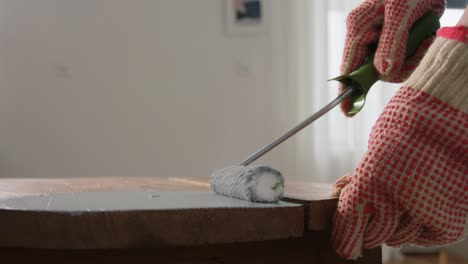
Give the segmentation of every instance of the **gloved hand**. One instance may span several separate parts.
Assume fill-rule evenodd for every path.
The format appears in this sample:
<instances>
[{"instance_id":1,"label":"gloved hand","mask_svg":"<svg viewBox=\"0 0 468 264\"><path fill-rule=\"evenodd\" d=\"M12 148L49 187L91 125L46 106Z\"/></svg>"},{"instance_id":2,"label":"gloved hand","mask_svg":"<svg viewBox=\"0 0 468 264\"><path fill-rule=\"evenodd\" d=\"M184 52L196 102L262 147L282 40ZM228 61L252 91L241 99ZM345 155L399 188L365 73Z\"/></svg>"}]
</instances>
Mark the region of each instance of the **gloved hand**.
<instances>
[{"instance_id":1,"label":"gloved hand","mask_svg":"<svg viewBox=\"0 0 468 264\"><path fill-rule=\"evenodd\" d=\"M418 67L405 84L390 101L374 126L370 136L368 149L354 174L344 176L335 185L339 194L339 203L334 218L332 241L335 248L342 257L355 259L360 255L362 247L373 248L385 243L391 246L399 246L406 243L422 246L433 246L453 243L461 239L468 230L468 85L468 29L464 27L454 27L440 29L437 38Z\"/></svg>"},{"instance_id":2,"label":"gloved hand","mask_svg":"<svg viewBox=\"0 0 468 264\"><path fill-rule=\"evenodd\" d=\"M347 32L343 57L341 68L341 74L346 75L357 69L364 61L370 51L369 45L374 45L378 43L375 53L374 64L379 74L380 80L391 82L402 82L409 77L412 72L419 63L428 48L432 42L433 38L428 39L423 43L412 57L405 61L406 44L409 30L416 21L428 12L431 11L435 13L440 17L445 9L445 0L366 0L359 6L350 13L347 19ZM351 106L349 100L345 100L340 106L347 116ZM343 85L340 85L340 92L344 89Z\"/></svg>"}]
</instances>

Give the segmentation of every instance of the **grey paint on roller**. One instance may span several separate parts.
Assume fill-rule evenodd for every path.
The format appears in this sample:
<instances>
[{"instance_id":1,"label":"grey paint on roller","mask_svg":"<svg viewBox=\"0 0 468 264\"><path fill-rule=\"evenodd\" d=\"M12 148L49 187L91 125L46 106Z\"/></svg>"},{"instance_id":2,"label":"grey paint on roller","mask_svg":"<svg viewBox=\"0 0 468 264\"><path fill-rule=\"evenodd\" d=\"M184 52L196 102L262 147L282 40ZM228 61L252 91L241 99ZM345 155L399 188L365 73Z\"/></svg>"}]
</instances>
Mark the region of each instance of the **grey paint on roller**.
<instances>
[{"instance_id":1,"label":"grey paint on roller","mask_svg":"<svg viewBox=\"0 0 468 264\"><path fill-rule=\"evenodd\" d=\"M268 166L232 166L217 170L212 174L210 183L213 191L219 194L249 201L256 202L277 202L282 197L284 188L284 180L280 172Z\"/></svg>"}]
</instances>

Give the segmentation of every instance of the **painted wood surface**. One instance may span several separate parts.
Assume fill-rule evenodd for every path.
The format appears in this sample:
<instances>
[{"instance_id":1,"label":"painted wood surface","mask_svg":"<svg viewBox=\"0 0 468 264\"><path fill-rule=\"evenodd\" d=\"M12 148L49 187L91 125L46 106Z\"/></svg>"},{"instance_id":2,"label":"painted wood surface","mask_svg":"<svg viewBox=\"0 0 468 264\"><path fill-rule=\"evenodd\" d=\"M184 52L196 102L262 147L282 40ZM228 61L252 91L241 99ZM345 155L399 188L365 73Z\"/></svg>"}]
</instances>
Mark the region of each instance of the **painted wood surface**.
<instances>
[{"instance_id":1,"label":"painted wood surface","mask_svg":"<svg viewBox=\"0 0 468 264\"><path fill-rule=\"evenodd\" d=\"M79 248L116 248L145 243L151 244L188 245L245 241L257 241L301 236L305 230L325 230L330 224L337 200L330 196L331 185L303 182L286 182L284 200L295 204L282 202L273 205L253 203L213 194L209 186L209 178L176 178L96 177L94 178L48 179L0 179L0 227L5 235L0 237L0 245L22 246L22 244L32 246L46 235L48 241L40 243L40 247ZM182 226L188 236L173 237ZM26 238L21 238L14 230L19 228L24 231ZM81 230L93 230L92 234ZM29 225L33 220L36 225ZM109 233L115 236L105 236Z\"/></svg>"},{"instance_id":2,"label":"painted wood surface","mask_svg":"<svg viewBox=\"0 0 468 264\"><path fill-rule=\"evenodd\" d=\"M154 189L171 191L176 190L205 191L210 192L209 177L191 178L149 178L127 177L96 177L94 178L54 179L0 179L0 199L36 195L46 195L52 193L64 193L90 191L117 191L140 190L149 190ZM309 182L304 182L286 181L285 186L285 192L283 200L304 205L305 222L306 221L305 227L309 230L322 230L328 228L331 222L332 215L336 208L337 198L331 196L331 185Z\"/></svg>"},{"instance_id":3,"label":"painted wood surface","mask_svg":"<svg viewBox=\"0 0 468 264\"><path fill-rule=\"evenodd\" d=\"M265 208L299 207L302 205L281 201L277 203L255 203L243 200L228 197L205 191L191 191L185 190L181 191L143 190L138 191L98 191L70 193L53 193L45 195L18 197L0 200L0 208L9 210L28 211L69 213L76 215L91 212L116 212L139 211L174 210L197 209L245 208L243 209Z\"/></svg>"},{"instance_id":4,"label":"painted wood surface","mask_svg":"<svg viewBox=\"0 0 468 264\"><path fill-rule=\"evenodd\" d=\"M211 193L207 178L192 179L174 178L167 179L155 178L129 178L101 177L97 178L63 179L0 179L0 252L3 260L12 260L16 263L42 262L55 263L125 263L137 261L167 263L351 263L338 257L334 251L329 240L331 216L336 207L337 199L330 196L330 185L287 181L284 200L277 204L255 204ZM364 257L355 263L381 263L380 248L364 251Z\"/></svg>"},{"instance_id":5,"label":"painted wood surface","mask_svg":"<svg viewBox=\"0 0 468 264\"><path fill-rule=\"evenodd\" d=\"M181 246L269 240L300 237L304 234L304 211L302 205L283 202L276 204L265 204L253 203L214 194L207 188L165 179L141 178L88 178L84 179L0 179L0 246L73 249L112 248L128 248L146 246Z\"/></svg>"}]
</instances>

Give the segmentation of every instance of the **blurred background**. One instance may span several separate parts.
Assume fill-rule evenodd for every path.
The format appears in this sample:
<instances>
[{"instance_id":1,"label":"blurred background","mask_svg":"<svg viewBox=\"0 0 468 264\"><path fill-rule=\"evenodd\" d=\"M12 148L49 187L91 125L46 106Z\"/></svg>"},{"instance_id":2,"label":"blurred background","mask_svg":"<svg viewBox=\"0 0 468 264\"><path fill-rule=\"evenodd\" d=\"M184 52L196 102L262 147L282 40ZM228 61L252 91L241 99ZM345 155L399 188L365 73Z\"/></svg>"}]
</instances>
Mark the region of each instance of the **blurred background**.
<instances>
[{"instance_id":1,"label":"blurred background","mask_svg":"<svg viewBox=\"0 0 468 264\"><path fill-rule=\"evenodd\" d=\"M225 5L230 1L212 0L191 1L181 0L0 0L0 177L54 177L129 176L180 177L207 176L216 168L238 163L245 157L271 141L318 109L337 95L337 84L326 80L338 75L344 40L346 14L361 1L351 0L289 1L271 0L263 1L262 14L267 25L259 32L230 32ZM365 109L353 119L345 118L337 108L294 138L286 142L258 162L271 165L282 171L287 179L302 179L331 183L346 172L352 172L366 148L368 135L373 123L398 86L380 83L371 91ZM444 17L443 24L454 24L462 10L449 10Z\"/></svg>"},{"instance_id":2,"label":"blurred background","mask_svg":"<svg viewBox=\"0 0 468 264\"><path fill-rule=\"evenodd\" d=\"M346 16L361 0L297 0L293 1L267 0L262 2L261 13L257 8L252 18L261 19L261 30L235 30L230 23L227 5L230 1L212 0L0 0L0 177L69 177L114 176L187 177L208 176L216 168L236 164L262 146L267 144L337 96L337 84L326 80L338 76L344 40ZM336 109L256 163L268 164L283 172L286 180L306 180L331 183L345 173L353 171L367 147L367 139L373 124L385 105L400 85L379 83L371 90L364 110L352 119L346 118ZM454 25L461 15L462 9L448 9L441 21L443 25ZM463 7L463 1L454 1L454 7Z\"/></svg>"}]
</instances>

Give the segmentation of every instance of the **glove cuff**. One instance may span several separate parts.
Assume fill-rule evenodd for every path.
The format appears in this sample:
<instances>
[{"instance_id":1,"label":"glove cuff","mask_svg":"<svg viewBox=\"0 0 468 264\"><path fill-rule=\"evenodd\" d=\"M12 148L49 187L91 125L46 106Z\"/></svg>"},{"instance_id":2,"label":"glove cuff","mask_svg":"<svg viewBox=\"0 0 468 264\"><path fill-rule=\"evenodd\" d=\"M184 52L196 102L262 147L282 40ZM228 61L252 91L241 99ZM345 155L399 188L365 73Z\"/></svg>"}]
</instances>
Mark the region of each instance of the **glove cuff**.
<instances>
[{"instance_id":1,"label":"glove cuff","mask_svg":"<svg viewBox=\"0 0 468 264\"><path fill-rule=\"evenodd\" d=\"M454 40L468 44L468 28L467 28L463 26L457 26L455 27L446 27L442 28L438 31L437 35L444 38Z\"/></svg>"},{"instance_id":2,"label":"glove cuff","mask_svg":"<svg viewBox=\"0 0 468 264\"><path fill-rule=\"evenodd\" d=\"M468 90L466 86L468 82L468 74L465 73L468 68L468 41L467 43L468 30L463 27L451 27L449 28L443 28L438 32L438 36L417 68L405 84L417 90L421 90L434 96L466 113L468 112Z\"/></svg>"}]
</instances>

